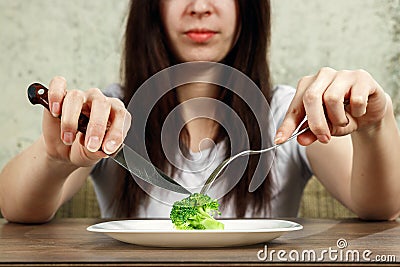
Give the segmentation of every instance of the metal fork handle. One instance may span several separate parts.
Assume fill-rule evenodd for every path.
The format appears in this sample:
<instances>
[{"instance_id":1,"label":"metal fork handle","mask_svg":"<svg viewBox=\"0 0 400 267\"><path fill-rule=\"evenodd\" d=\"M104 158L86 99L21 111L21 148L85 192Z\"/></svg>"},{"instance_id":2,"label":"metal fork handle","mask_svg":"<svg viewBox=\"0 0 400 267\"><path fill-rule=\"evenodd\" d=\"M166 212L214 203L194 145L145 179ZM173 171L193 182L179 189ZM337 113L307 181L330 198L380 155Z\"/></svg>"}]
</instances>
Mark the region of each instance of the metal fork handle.
<instances>
[{"instance_id":1,"label":"metal fork handle","mask_svg":"<svg viewBox=\"0 0 400 267\"><path fill-rule=\"evenodd\" d=\"M291 140L295 138L299 135L309 130L309 127L307 127L303 129L298 131L290 137L284 142L279 144L276 144L271 147L265 149L259 150L246 150L239 153L225 160L217 166L213 172L211 174L203 186L200 192L201 194L205 194L209 189L216 179L229 164L234 160L239 157L249 155L264 153L277 148L282 145Z\"/></svg>"}]
</instances>

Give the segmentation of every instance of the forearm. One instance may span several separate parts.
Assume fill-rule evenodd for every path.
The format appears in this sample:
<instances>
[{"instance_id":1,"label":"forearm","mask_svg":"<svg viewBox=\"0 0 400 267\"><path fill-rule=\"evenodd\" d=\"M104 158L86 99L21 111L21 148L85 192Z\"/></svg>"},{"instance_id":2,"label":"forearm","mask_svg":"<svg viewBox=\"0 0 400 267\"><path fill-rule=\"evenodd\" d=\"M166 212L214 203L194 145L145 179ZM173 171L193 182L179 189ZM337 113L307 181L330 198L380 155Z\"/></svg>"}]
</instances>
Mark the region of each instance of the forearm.
<instances>
[{"instance_id":1,"label":"forearm","mask_svg":"<svg viewBox=\"0 0 400 267\"><path fill-rule=\"evenodd\" d=\"M361 217L367 219L392 219L400 214L400 166L399 162L400 156L400 136L390 103L384 118L379 126L373 129L366 131L357 131L352 134L353 147L354 151L351 186L351 197L354 205L353 210Z\"/></svg>"},{"instance_id":2,"label":"forearm","mask_svg":"<svg viewBox=\"0 0 400 267\"><path fill-rule=\"evenodd\" d=\"M3 169L0 175L0 206L3 216L12 221L27 222L42 222L51 219L55 212L59 208L63 184L67 178L77 167L54 161L48 158L45 152L45 147L43 139L41 138L28 148L9 162Z\"/></svg>"}]
</instances>

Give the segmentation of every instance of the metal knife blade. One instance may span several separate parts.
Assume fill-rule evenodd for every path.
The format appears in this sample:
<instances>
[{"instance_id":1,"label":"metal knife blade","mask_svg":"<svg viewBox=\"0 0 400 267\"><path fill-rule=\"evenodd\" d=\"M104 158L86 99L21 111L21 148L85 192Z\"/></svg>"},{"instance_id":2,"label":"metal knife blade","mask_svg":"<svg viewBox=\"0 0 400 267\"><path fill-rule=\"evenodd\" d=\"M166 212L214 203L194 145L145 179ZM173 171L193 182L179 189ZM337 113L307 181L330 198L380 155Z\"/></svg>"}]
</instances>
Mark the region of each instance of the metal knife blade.
<instances>
[{"instance_id":1,"label":"metal knife blade","mask_svg":"<svg viewBox=\"0 0 400 267\"><path fill-rule=\"evenodd\" d=\"M184 194L190 194L192 193L175 181L163 172L158 168L145 159L135 151L124 143L115 154L109 156L113 159L113 160L129 171L136 176L145 181L153 185L179 193ZM128 163L126 159L129 159Z\"/></svg>"},{"instance_id":2,"label":"metal knife blade","mask_svg":"<svg viewBox=\"0 0 400 267\"><path fill-rule=\"evenodd\" d=\"M175 181L128 146L123 144L114 154L110 155L112 159L132 174L141 179L153 185L182 194L190 194L192 193ZM32 104L40 104L49 110L48 95L48 89L40 83L33 83L28 88L28 98ZM81 113L79 118L78 129L80 132L85 133L89 119L87 116ZM129 159L128 163L126 159Z\"/></svg>"}]
</instances>

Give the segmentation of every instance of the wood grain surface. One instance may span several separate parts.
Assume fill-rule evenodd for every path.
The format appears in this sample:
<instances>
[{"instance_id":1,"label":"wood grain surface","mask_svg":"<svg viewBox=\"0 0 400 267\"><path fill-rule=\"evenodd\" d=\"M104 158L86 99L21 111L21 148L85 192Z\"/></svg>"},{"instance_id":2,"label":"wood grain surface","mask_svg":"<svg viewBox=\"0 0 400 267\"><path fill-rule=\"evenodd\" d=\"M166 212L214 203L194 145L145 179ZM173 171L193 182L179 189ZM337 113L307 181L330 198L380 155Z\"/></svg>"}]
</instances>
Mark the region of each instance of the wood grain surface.
<instances>
[{"instance_id":1,"label":"wood grain surface","mask_svg":"<svg viewBox=\"0 0 400 267\"><path fill-rule=\"evenodd\" d=\"M9 223L0 218L0 265L49 266L94 266L98 265L107 266L144 266L174 266L178 265L187 266L249 266L274 264L283 265L320 265L324 263L331 265L365 264L369 259L370 263L383 263L389 265L400 261L400 220L387 222L367 222L356 219L345 219L341 220L285 218L284 219L295 221L305 226L303 230L290 232L268 243L242 247L189 249L185 248L178 249L143 247L117 241L101 233L94 233L86 231L87 226L104 221L99 219L56 219L47 224L31 225Z\"/></svg>"}]
</instances>

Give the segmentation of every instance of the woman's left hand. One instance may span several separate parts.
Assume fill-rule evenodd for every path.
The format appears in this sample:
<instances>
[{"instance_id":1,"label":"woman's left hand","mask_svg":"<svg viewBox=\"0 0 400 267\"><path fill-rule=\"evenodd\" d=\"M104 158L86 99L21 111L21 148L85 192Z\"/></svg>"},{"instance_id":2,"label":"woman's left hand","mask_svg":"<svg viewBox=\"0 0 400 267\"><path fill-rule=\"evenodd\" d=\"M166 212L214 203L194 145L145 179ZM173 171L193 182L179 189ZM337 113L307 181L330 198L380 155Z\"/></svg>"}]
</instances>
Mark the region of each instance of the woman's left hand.
<instances>
[{"instance_id":1,"label":"woman's left hand","mask_svg":"<svg viewBox=\"0 0 400 267\"><path fill-rule=\"evenodd\" d=\"M282 124L279 128L275 139L275 143L281 143L288 139L306 116L310 130L306 132L298 137L298 142L303 145L308 145L317 140L323 143L328 143L332 136L341 136L349 134L355 131L367 131L379 125L383 118L386 112L388 100L387 95L378 83L373 79L369 73L363 70L347 70L337 71L331 68L324 67L316 75L303 77L298 84L297 91L290 105Z\"/></svg>"}]
</instances>

